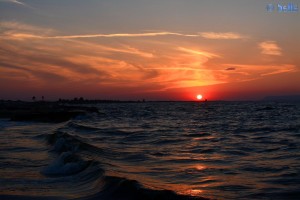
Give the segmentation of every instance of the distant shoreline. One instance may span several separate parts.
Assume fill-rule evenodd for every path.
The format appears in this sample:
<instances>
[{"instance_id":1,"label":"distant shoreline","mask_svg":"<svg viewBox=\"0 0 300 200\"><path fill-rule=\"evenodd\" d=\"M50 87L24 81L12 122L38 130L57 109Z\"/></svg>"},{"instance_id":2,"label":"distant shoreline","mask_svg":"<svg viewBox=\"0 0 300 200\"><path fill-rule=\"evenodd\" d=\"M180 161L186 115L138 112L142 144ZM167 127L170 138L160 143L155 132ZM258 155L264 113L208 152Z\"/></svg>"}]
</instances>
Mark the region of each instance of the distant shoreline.
<instances>
[{"instance_id":1,"label":"distant shoreline","mask_svg":"<svg viewBox=\"0 0 300 200\"><path fill-rule=\"evenodd\" d=\"M152 103L173 103L190 103L195 103L216 102L292 102L299 101L300 103L300 95L293 95L291 96L269 96L262 98L264 99L256 100L206 100L208 101L202 100L107 100L95 99L89 100L91 99L77 100L72 99L52 100L40 100L36 101L22 100L12 100L0 99L0 105L3 104L57 104L79 104L77 105L84 104L92 104L113 103L147 103L145 102Z\"/></svg>"},{"instance_id":2,"label":"distant shoreline","mask_svg":"<svg viewBox=\"0 0 300 200\"><path fill-rule=\"evenodd\" d=\"M110 100L70 100L48 101L26 101L0 100L0 118L5 119L9 119L12 121L31 121L36 122L57 123L64 122L69 120L80 115L84 115L90 113L99 113L98 108L94 105L99 104L129 104L134 103L138 104L151 103L189 103L202 104L221 103L248 102L269 103L292 102L300 102L296 100L280 99L276 100L276 98L272 99L266 99L259 101L144 101L132 101Z\"/></svg>"}]
</instances>

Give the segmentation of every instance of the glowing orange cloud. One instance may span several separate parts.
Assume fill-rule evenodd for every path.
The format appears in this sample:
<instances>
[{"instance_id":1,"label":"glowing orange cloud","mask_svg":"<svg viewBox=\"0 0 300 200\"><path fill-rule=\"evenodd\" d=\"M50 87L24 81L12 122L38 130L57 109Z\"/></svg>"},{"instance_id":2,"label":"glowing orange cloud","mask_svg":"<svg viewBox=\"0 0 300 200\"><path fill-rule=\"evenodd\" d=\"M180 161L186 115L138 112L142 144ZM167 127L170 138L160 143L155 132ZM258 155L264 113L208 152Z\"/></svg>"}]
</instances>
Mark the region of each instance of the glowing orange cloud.
<instances>
[{"instance_id":1,"label":"glowing orange cloud","mask_svg":"<svg viewBox=\"0 0 300 200\"><path fill-rule=\"evenodd\" d=\"M2 37L4 37L8 39L71 39L90 38L104 38L123 37L146 37L165 36L172 35L176 36L193 37L199 37L199 35L187 34L176 33L170 32L153 32L151 33L125 33L105 34L96 34L78 35L74 35L56 36L52 36L38 35L26 33L17 33L7 34Z\"/></svg>"},{"instance_id":2,"label":"glowing orange cloud","mask_svg":"<svg viewBox=\"0 0 300 200\"><path fill-rule=\"evenodd\" d=\"M260 49L261 47L262 54L270 55L279 56L283 53L281 53L281 48L279 47L275 41L264 41L266 42L261 42L259 45Z\"/></svg>"},{"instance_id":3,"label":"glowing orange cloud","mask_svg":"<svg viewBox=\"0 0 300 200\"><path fill-rule=\"evenodd\" d=\"M209 58L220 57L220 56L215 54L203 51L196 50L184 48L185 47L179 47L178 49L182 51L194 54L203 56Z\"/></svg>"},{"instance_id":4,"label":"glowing orange cloud","mask_svg":"<svg viewBox=\"0 0 300 200\"><path fill-rule=\"evenodd\" d=\"M205 38L210 39L227 39L225 40L232 39L243 39L248 37L245 36L237 33L229 32L220 33L214 32L202 32L200 35Z\"/></svg>"}]
</instances>

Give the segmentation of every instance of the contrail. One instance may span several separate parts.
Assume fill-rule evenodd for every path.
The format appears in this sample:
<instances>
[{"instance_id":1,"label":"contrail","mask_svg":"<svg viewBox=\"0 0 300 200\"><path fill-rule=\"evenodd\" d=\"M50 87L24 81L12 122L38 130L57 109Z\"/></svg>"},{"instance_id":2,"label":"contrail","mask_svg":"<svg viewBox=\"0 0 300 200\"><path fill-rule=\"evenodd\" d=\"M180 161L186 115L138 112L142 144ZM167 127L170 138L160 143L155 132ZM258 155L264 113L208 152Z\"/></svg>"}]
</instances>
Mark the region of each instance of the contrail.
<instances>
[{"instance_id":1,"label":"contrail","mask_svg":"<svg viewBox=\"0 0 300 200\"><path fill-rule=\"evenodd\" d=\"M122 33L102 34L95 34L75 35L59 35L53 36L39 35L23 33L16 33L8 35L8 37L18 39L26 39L30 38L43 39L70 39L91 38L104 38L125 37L147 37L166 36L170 36L191 37L200 37L208 39L240 39L245 38L237 34L234 35L232 32L231 34L225 33L226 34L218 33L210 33L210 35L205 35L205 33L193 34L187 34L172 32L150 32L146 33Z\"/></svg>"},{"instance_id":2,"label":"contrail","mask_svg":"<svg viewBox=\"0 0 300 200\"><path fill-rule=\"evenodd\" d=\"M8 37L12 37L18 39L25 39L29 38L44 39L70 39L89 38L99 38L103 37L104 38L123 37L150 37L161 36L172 35L176 36L193 37L199 37L199 35L194 35L177 33L169 32L154 32L150 33L126 33L106 34L97 34L79 35L75 35L55 36L43 36L31 34L27 34L19 33L12 34Z\"/></svg>"},{"instance_id":3,"label":"contrail","mask_svg":"<svg viewBox=\"0 0 300 200\"><path fill-rule=\"evenodd\" d=\"M62 39L70 39L83 38L87 38L104 37L108 37L106 38L113 37L147 37L160 36L171 35L182 36L193 37L197 37L200 35L189 35L177 33L169 32L154 32L150 33L131 33L133 34L127 33L109 34L96 34L82 35L78 35L60 36L55 36L49 37L47 38Z\"/></svg>"}]
</instances>

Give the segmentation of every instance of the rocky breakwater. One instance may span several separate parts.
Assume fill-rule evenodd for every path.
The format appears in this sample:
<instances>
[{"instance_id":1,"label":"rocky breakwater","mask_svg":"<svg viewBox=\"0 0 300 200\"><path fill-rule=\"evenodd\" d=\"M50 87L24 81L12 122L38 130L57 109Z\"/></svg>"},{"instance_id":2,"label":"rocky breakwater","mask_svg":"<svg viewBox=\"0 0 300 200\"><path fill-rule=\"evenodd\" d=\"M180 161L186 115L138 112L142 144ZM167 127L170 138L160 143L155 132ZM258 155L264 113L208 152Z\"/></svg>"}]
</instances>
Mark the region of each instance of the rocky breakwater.
<instances>
[{"instance_id":1,"label":"rocky breakwater","mask_svg":"<svg viewBox=\"0 0 300 200\"><path fill-rule=\"evenodd\" d=\"M58 102L34 102L12 101L0 101L0 118L7 118L13 121L26 121L58 123L70 120L72 118L89 113L98 113L98 109L95 107L80 105L75 105L61 104Z\"/></svg>"}]
</instances>

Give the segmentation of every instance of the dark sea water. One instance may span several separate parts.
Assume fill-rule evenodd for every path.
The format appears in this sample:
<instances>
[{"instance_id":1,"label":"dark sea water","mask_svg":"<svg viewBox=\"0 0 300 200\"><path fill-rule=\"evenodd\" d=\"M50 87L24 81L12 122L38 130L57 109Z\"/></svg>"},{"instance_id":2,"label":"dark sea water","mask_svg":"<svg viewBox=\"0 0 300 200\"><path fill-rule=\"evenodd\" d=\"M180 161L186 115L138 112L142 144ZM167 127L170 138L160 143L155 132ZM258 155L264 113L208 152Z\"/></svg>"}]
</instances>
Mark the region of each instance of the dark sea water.
<instances>
[{"instance_id":1,"label":"dark sea water","mask_svg":"<svg viewBox=\"0 0 300 200\"><path fill-rule=\"evenodd\" d=\"M58 197L54 199L179 199L180 195L218 199L300 199L300 103L242 102L172 103L148 103L97 104L100 112L78 117L67 122L54 124L0 120L0 199L53 199L47 197ZM163 192L160 190L171 190L177 193Z\"/></svg>"}]
</instances>

